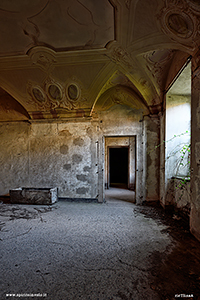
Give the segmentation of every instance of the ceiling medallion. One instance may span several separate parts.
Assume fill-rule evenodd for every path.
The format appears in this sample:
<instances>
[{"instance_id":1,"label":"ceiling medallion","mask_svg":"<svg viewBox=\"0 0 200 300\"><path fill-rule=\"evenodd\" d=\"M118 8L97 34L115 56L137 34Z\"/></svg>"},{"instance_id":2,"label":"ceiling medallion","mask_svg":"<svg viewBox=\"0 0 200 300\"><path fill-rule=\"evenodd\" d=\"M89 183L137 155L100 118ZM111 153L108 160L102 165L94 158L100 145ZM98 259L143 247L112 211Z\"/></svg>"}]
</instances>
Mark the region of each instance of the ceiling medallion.
<instances>
[{"instance_id":1,"label":"ceiling medallion","mask_svg":"<svg viewBox=\"0 0 200 300\"><path fill-rule=\"evenodd\" d=\"M186 39L190 37L193 34L194 30L194 25L191 18L186 14L182 12L180 14L180 11L170 11L166 14L165 18L165 22L167 30L174 35L180 38Z\"/></svg>"},{"instance_id":2,"label":"ceiling medallion","mask_svg":"<svg viewBox=\"0 0 200 300\"><path fill-rule=\"evenodd\" d=\"M35 106L38 108L36 109L41 109L45 108L48 104L48 103L47 99L46 94L42 87L37 84L37 83L29 81L27 84L27 96L26 102L28 105Z\"/></svg>"},{"instance_id":3,"label":"ceiling medallion","mask_svg":"<svg viewBox=\"0 0 200 300\"><path fill-rule=\"evenodd\" d=\"M168 35L172 40L178 42L182 44L188 48L192 49L196 46L194 41L198 32L197 26L198 24L198 16L194 12L194 11L189 4L190 0L184 0L186 1L178 0L167 0L164 7L158 12L157 16L157 20L161 26L164 33Z\"/></svg>"},{"instance_id":4,"label":"ceiling medallion","mask_svg":"<svg viewBox=\"0 0 200 300\"><path fill-rule=\"evenodd\" d=\"M48 87L48 95L51 99L51 100L55 101L63 99L62 98L62 91L60 87L58 85L54 84L49 84Z\"/></svg>"},{"instance_id":5,"label":"ceiling medallion","mask_svg":"<svg viewBox=\"0 0 200 300\"><path fill-rule=\"evenodd\" d=\"M171 31L182 36L183 36L187 35L189 28L186 20L181 15L177 14L172 14L168 16L168 25Z\"/></svg>"},{"instance_id":6,"label":"ceiling medallion","mask_svg":"<svg viewBox=\"0 0 200 300\"><path fill-rule=\"evenodd\" d=\"M41 86L33 82L27 82L27 92L28 94L27 101L33 105L36 105L38 109L46 110L55 109L61 108L69 110L75 109L80 106L80 103L86 101L85 97L81 99L81 94L79 86L77 84L70 82L67 84L61 83L56 80L52 78L47 78Z\"/></svg>"},{"instance_id":7,"label":"ceiling medallion","mask_svg":"<svg viewBox=\"0 0 200 300\"><path fill-rule=\"evenodd\" d=\"M80 93L78 86L75 84L72 84L68 85L66 90L67 92L67 97L68 97L70 101L77 101L79 97Z\"/></svg>"},{"instance_id":8,"label":"ceiling medallion","mask_svg":"<svg viewBox=\"0 0 200 300\"><path fill-rule=\"evenodd\" d=\"M33 87L32 90L32 94L35 99L36 100L41 103L44 103L46 99L45 95L43 91L40 87Z\"/></svg>"},{"instance_id":9,"label":"ceiling medallion","mask_svg":"<svg viewBox=\"0 0 200 300\"><path fill-rule=\"evenodd\" d=\"M160 50L156 50L149 52L144 56L150 63L157 64L162 64L168 61L172 58L173 54L173 51L169 49L164 49Z\"/></svg>"},{"instance_id":10,"label":"ceiling medallion","mask_svg":"<svg viewBox=\"0 0 200 300\"><path fill-rule=\"evenodd\" d=\"M51 107L51 109L55 109L54 108L63 106L63 105L68 107L68 103L65 103L64 90L63 84L54 79L50 77L49 77L45 80L44 85L44 89L46 93L48 100L49 103Z\"/></svg>"}]
</instances>

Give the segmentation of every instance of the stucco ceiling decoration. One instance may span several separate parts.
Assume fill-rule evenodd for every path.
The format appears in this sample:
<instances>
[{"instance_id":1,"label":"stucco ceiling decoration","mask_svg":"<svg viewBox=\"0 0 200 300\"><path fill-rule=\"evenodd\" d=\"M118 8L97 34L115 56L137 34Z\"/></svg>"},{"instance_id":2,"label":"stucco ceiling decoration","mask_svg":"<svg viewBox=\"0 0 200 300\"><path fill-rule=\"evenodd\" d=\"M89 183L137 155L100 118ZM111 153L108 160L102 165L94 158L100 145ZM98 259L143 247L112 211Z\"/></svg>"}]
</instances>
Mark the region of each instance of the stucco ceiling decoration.
<instances>
[{"instance_id":1,"label":"stucco ceiling decoration","mask_svg":"<svg viewBox=\"0 0 200 300\"><path fill-rule=\"evenodd\" d=\"M143 98L141 94L136 88L132 82L126 75L118 70L113 74L107 82L103 90L102 88L102 93L109 89L110 88L119 85L125 86L133 90L141 99Z\"/></svg>"},{"instance_id":2,"label":"stucco ceiling decoration","mask_svg":"<svg viewBox=\"0 0 200 300\"><path fill-rule=\"evenodd\" d=\"M130 88L126 86L118 85L115 86L110 88L105 91L99 98L92 112L93 113L101 111L105 111L111 108L112 106L117 105L125 105L132 108L136 110L142 110L145 114L149 113L148 107L144 101L142 101L135 91Z\"/></svg>"},{"instance_id":3,"label":"stucco ceiling decoration","mask_svg":"<svg viewBox=\"0 0 200 300\"><path fill-rule=\"evenodd\" d=\"M110 2L106 0L73 0L58 0L54 1L48 0L36 0L32 1L22 0L13 1L1 0L0 5L0 27L5 29L1 33L0 55L3 56L18 54L24 54L33 47L38 46L46 46L57 51L61 51L71 49L84 49L103 48L109 41L114 40L114 8Z\"/></svg>"},{"instance_id":4,"label":"stucco ceiling decoration","mask_svg":"<svg viewBox=\"0 0 200 300\"><path fill-rule=\"evenodd\" d=\"M123 47L116 41L115 41L111 43L107 46L108 53L105 55L110 58L114 65L116 70L119 70L126 74L126 75L132 83L142 96L142 99L145 99L146 102L150 102L154 99L155 101L155 96L151 96L155 93L155 88L153 84L149 79L146 73L145 73L142 65L138 64L138 62L135 58L133 59L130 52L125 50L127 49Z\"/></svg>"},{"instance_id":5,"label":"stucco ceiling decoration","mask_svg":"<svg viewBox=\"0 0 200 300\"><path fill-rule=\"evenodd\" d=\"M163 92L165 86L165 82L171 62L173 58L175 51L176 50L165 49L161 49L163 50L155 50L144 54L143 57L146 61L146 68L149 75L152 79L159 95Z\"/></svg>"},{"instance_id":6,"label":"stucco ceiling decoration","mask_svg":"<svg viewBox=\"0 0 200 300\"><path fill-rule=\"evenodd\" d=\"M186 39L190 37L193 34L194 30L194 25L192 19L186 14L182 12L180 13L179 11L175 10L168 12L165 16L165 23L169 32L175 35L180 38Z\"/></svg>"},{"instance_id":7,"label":"stucco ceiling decoration","mask_svg":"<svg viewBox=\"0 0 200 300\"><path fill-rule=\"evenodd\" d=\"M73 114L77 111L93 111L101 95L111 88L118 86L124 86L131 89L145 104L151 106L153 111L157 111L163 101L162 92L172 80L189 55L193 55L200 43L199 24L200 13L199 6L199 0L68 0L36 0L32 1L22 0L0 0L0 25L2 29L0 48L0 78L1 86L29 112L37 112L37 118L47 115L51 111L65 111L67 115ZM112 97L112 104L124 102L123 94L115 93L116 97ZM187 55L180 60L178 55L181 51Z\"/></svg>"},{"instance_id":8,"label":"stucco ceiling decoration","mask_svg":"<svg viewBox=\"0 0 200 300\"><path fill-rule=\"evenodd\" d=\"M76 82L72 82L63 84L63 83L57 81L52 78L48 77L41 86L40 86L33 82L29 81L27 85L27 95L28 93L27 105L31 104L36 106L36 110L43 111L49 111L59 109L64 109L69 111L71 110L78 109L82 103L87 100L81 97L81 90Z\"/></svg>"},{"instance_id":9,"label":"stucco ceiling decoration","mask_svg":"<svg viewBox=\"0 0 200 300\"><path fill-rule=\"evenodd\" d=\"M114 91L115 87L120 86L129 91L130 95L132 90L132 97L135 98L143 104L144 104L146 108L148 106L144 99L142 95L129 78L124 74L121 71L117 70L110 77L104 85L98 95L98 96L94 102L91 111L91 115L93 114L94 110L102 109L101 99L103 99L103 95L107 94L109 90L110 91ZM113 103L121 103L122 101L122 96L114 97L116 96L111 95L112 97L109 102L109 105L113 106ZM127 101L125 105L128 105Z\"/></svg>"},{"instance_id":10,"label":"stucco ceiling decoration","mask_svg":"<svg viewBox=\"0 0 200 300\"><path fill-rule=\"evenodd\" d=\"M116 42L113 42L107 46L108 52L107 56L116 64L121 64L131 69L133 65L133 62L128 52L120 45Z\"/></svg>"},{"instance_id":11,"label":"stucco ceiling decoration","mask_svg":"<svg viewBox=\"0 0 200 300\"><path fill-rule=\"evenodd\" d=\"M198 26L198 21L199 17L198 15L191 5L187 4L191 1L188 0L187 2L178 0L167 0L165 7L161 9L160 13L157 14L157 17L160 23L164 33L168 35L172 40L177 42L185 46L189 51L193 51L196 46L196 41L200 38L200 34Z\"/></svg>"},{"instance_id":12,"label":"stucco ceiling decoration","mask_svg":"<svg viewBox=\"0 0 200 300\"><path fill-rule=\"evenodd\" d=\"M164 64L170 60L172 58L173 54L174 51L170 49L164 49L160 50L156 50L149 52L148 53L144 55L145 59L150 63L157 64Z\"/></svg>"},{"instance_id":13,"label":"stucco ceiling decoration","mask_svg":"<svg viewBox=\"0 0 200 300\"><path fill-rule=\"evenodd\" d=\"M73 84L72 84L68 85L68 86L66 90L67 91L67 95L71 101L77 101L79 97L80 91L77 85Z\"/></svg>"},{"instance_id":14,"label":"stucco ceiling decoration","mask_svg":"<svg viewBox=\"0 0 200 300\"><path fill-rule=\"evenodd\" d=\"M132 0L124 0L125 4L127 9L130 9L131 1Z\"/></svg>"},{"instance_id":15,"label":"stucco ceiling decoration","mask_svg":"<svg viewBox=\"0 0 200 300\"><path fill-rule=\"evenodd\" d=\"M41 88L42 87L36 86L34 86L31 90L32 95L35 99L37 101L40 103L45 103L46 101L46 96L44 92Z\"/></svg>"},{"instance_id":16,"label":"stucco ceiling decoration","mask_svg":"<svg viewBox=\"0 0 200 300\"><path fill-rule=\"evenodd\" d=\"M55 64L57 61L56 57L56 53L52 50L46 47L35 47L29 50L28 54L32 63L37 67L38 67L43 70L49 72L53 69Z\"/></svg>"}]
</instances>

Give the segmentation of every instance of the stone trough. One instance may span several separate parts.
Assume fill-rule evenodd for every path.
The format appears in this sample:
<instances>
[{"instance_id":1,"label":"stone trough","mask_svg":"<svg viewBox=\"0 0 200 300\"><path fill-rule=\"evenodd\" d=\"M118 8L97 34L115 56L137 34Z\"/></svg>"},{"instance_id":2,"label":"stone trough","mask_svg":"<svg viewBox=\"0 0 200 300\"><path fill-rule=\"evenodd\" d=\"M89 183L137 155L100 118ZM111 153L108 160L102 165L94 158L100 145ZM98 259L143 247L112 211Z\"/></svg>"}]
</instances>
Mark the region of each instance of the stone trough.
<instances>
[{"instance_id":1,"label":"stone trough","mask_svg":"<svg viewBox=\"0 0 200 300\"><path fill-rule=\"evenodd\" d=\"M50 205L55 203L58 199L57 187L53 188L29 188L21 187L14 189L10 190L10 202L14 204L35 204Z\"/></svg>"}]
</instances>

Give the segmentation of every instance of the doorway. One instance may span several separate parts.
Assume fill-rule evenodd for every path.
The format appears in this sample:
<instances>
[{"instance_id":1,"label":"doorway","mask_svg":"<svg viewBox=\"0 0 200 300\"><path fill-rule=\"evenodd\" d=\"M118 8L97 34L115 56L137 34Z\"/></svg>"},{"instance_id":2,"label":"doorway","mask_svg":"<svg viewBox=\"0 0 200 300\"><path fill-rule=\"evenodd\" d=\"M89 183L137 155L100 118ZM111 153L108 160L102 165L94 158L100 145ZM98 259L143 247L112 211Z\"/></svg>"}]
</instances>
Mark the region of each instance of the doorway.
<instances>
[{"instance_id":1,"label":"doorway","mask_svg":"<svg viewBox=\"0 0 200 300\"><path fill-rule=\"evenodd\" d=\"M115 187L128 188L129 168L128 169L129 162L129 158L128 160L129 154L129 148L127 147L109 147L109 186L111 187Z\"/></svg>"},{"instance_id":2,"label":"doorway","mask_svg":"<svg viewBox=\"0 0 200 300\"><path fill-rule=\"evenodd\" d=\"M105 136L105 143L104 147L105 151L104 171L105 197L106 201L120 200L135 203L136 189L135 190L136 184L136 136Z\"/></svg>"},{"instance_id":3,"label":"doorway","mask_svg":"<svg viewBox=\"0 0 200 300\"><path fill-rule=\"evenodd\" d=\"M136 181L136 136L111 136L113 137L107 136L109 137L105 137L105 159L104 163L105 165L104 171L105 170L104 174L105 182L105 188L108 189L110 188L110 184L121 184L126 186L130 190L135 191Z\"/></svg>"}]
</instances>

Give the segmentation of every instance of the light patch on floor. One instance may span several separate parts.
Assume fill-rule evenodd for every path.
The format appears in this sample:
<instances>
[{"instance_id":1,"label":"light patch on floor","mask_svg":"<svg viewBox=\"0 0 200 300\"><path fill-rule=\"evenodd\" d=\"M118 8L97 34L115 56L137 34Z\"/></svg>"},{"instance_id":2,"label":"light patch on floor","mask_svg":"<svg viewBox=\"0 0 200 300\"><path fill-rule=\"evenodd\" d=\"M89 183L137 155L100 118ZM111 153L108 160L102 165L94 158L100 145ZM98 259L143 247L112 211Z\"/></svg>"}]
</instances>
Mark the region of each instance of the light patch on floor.
<instances>
[{"instance_id":1,"label":"light patch on floor","mask_svg":"<svg viewBox=\"0 0 200 300\"><path fill-rule=\"evenodd\" d=\"M105 198L107 202L116 202L120 201L135 202L135 192L124 188L120 188L110 187L110 188L105 190Z\"/></svg>"}]
</instances>

